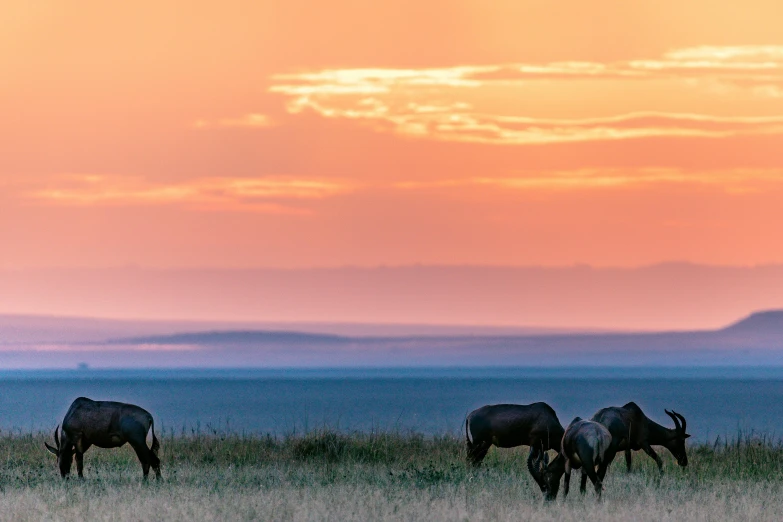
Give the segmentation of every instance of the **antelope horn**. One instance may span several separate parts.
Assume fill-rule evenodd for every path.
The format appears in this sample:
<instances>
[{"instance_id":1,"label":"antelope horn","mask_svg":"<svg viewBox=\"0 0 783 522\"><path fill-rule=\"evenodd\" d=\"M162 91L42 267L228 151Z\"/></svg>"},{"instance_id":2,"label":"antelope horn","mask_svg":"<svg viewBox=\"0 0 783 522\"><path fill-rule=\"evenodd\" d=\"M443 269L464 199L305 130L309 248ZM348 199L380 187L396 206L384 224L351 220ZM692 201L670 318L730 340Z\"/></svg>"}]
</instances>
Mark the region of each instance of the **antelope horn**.
<instances>
[{"instance_id":1,"label":"antelope horn","mask_svg":"<svg viewBox=\"0 0 783 522\"><path fill-rule=\"evenodd\" d=\"M60 445L59 434L58 434L60 426L58 425L56 429L55 428L54 437L55 441L57 450L59 451L60 449Z\"/></svg>"},{"instance_id":2,"label":"antelope horn","mask_svg":"<svg viewBox=\"0 0 783 522\"><path fill-rule=\"evenodd\" d=\"M681 421L682 423L681 429L683 433L686 431L686 419L680 414L676 412L672 411Z\"/></svg>"},{"instance_id":3,"label":"antelope horn","mask_svg":"<svg viewBox=\"0 0 783 522\"><path fill-rule=\"evenodd\" d=\"M665 409L665 413L669 416L671 417L674 422L675 426L676 431L681 431L682 428L678 419L674 414L674 413L669 411Z\"/></svg>"}]
</instances>

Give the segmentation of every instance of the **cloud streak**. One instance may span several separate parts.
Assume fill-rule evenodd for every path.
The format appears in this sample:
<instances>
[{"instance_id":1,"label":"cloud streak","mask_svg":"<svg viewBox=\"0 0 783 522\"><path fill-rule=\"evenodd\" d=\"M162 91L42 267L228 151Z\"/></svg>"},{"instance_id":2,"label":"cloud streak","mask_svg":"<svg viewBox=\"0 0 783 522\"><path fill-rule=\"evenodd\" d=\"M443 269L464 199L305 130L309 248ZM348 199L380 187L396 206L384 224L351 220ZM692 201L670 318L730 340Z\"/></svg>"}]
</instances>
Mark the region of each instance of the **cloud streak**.
<instances>
[{"instance_id":1,"label":"cloud streak","mask_svg":"<svg viewBox=\"0 0 783 522\"><path fill-rule=\"evenodd\" d=\"M153 183L140 178L120 176L79 175L60 176L42 188L27 187L22 195L29 201L58 206L120 207L125 206L174 206L199 211L245 212L286 215L310 215L314 210L306 203L342 195L361 199L369 193L391 195L438 194L443 198L459 194L469 197L477 193L502 191L506 193L584 191L645 188L654 186L711 187L728 194L744 194L770 190L783 190L783 169L754 169L696 170L648 167L644 168L589 168L548 171L512 171L485 176L450 177L426 181L401 179L397 181L366 183L361 186L333 181L285 178L216 178L198 179L176 184Z\"/></svg>"},{"instance_id":2,"label":"cloud streak","mask_svg":"<svg viewBox=\"0 0 783 522\"><path fill-rule=\"evenodd\" d=\"M204 210L252 212L301 215L311 213L310 209L301 205L303 201L327 198L353 190L353 186L344 182L283 177L275 178L198 178L179 183L154 182L140 177L92 175L70 175L58 177L45 188L30 190L25 193L27 199L55 204L83 206L184 205Z\"/></svg>"},{"instance_id":3,"label":"cloud streak","mask_svg":"<svg viewBox=\"0 0 783 522\"><path fill-rule=\"evenodd\" d=\"M432 190L469 189L473 191L483 188L511 191L527 191L536 190L559 191L646 187L653 185L684 185L710 187L715 187L731 194L739 194L755 192L772 187L783 189L783 170L775 169L761 170L743 169L695 171L673 168L638 168L632 169L605 168L601 169L580 169L561 171L531 172L521 172L502 177L476 177L460 179L447 179L428 182L401 182L394 185L399 190Z\"/></svg>"}]
</instances>

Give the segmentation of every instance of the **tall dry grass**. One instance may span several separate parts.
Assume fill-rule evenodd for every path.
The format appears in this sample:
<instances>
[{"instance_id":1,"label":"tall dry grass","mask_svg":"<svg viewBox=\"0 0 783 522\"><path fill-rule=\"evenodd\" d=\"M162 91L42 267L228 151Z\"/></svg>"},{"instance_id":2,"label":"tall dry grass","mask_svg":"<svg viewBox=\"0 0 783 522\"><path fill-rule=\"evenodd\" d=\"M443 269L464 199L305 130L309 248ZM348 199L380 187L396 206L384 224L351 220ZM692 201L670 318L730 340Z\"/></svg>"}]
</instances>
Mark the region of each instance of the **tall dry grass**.
<instances>
[{"instance_id":1,"label":"tall dry grass","mask_svg":"<svg viewBox=\"0 0 783 522\"><path fill-rule=\"evenodd\" d=\"M603 502L598 503L590 489L584 497L573 489L570 497L547 505L525 469L526 450L492 450L479 470L464 465L464 444L460 438L381 433L345 435L326 430L296 437L276 438L214 433L165 434L162 438L163 481L142 482L139 463L128 447L115 450L91 449L85 457L85 480L61 480L55 468L54 458L43 449L44 434L0 436L0 520L419 520L780 520L783 516L783 448L779 442L762 437L739 436L736 441L691 446L688 469L682 470L665 454L665 474L660 477L653 462L643 453L634 454L634 473L626 473L622 454L609 471Z\"/></svg>"}]
</instances>

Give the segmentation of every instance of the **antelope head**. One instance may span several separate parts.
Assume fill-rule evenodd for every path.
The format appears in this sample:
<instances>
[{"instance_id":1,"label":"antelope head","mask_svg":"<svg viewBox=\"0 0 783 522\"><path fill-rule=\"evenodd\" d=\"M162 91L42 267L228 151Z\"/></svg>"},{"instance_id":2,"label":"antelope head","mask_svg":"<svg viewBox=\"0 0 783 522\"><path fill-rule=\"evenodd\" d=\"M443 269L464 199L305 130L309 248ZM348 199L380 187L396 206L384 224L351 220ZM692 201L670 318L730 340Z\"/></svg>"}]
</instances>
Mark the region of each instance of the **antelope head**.
<instances>
[{"instance_id":1,"label":"antelope head","mask_svg":"<svg viewBox=\"0 0 783 522\"><path fill-rule=\"evenodd\" d=\"M73 456L73 452L70 445L65 445L61 446L59 435L60 427L58 425L54 432L54 438L56 447L54 447L45 442L46 449L57 457L59 469L62 477L66 477L70 472Z\"/></svg>"},{"instance_id":2,"label":"antelope head","mask_svg":"<svg viewBox=\"0 0 783 522\"><path fill-rule=\"evenodd\" d=\"M565 471L565 460L560 453L551 462L547 453L542 451L538 458L533 463L531 473L544 494L545 500L550 501L555 500L559 490L561 478Z\"/></svg>"},{"instance_id":3,"label":"antelope head","mask_svg":"<svg viewBox=\"0 0 783 522\"><path fill-rule=\"evenodd\" d=\"M677 460L679 466L686 467L688 463L685 445L685 440L691 436L686 433L686 419L680 414L673 411L665 410L666 414L671 417L675 425L668 447Z\"/></svg>"}]
</instances>

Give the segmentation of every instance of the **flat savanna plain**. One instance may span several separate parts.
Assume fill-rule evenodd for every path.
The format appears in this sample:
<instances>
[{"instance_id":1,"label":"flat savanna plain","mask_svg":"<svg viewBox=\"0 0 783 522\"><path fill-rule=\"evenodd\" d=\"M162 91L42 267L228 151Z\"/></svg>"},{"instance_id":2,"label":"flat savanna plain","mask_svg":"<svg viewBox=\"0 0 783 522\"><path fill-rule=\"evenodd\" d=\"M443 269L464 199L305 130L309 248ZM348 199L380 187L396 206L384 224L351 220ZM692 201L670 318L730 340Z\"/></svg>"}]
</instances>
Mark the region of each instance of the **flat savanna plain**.
<instances>
[{"instance_id":1,"label":"flat savanna plain","mask_svg":"<svg viewBox=\"0 0 783 522\"><path fill-rule=\"evenodd\" d=\"M115 450L90 449L85 456L85 479L61 480L52 457L42 445L52 434L0 434L0 520L382 520L779 520L783 514L783 444L768 438L740 436L734 441L689 446L689 468L681 470L664 450L665 472L661 477L651 459L641 453L634 453L634 472L626 473L623 455L618 455L607 476L603 501L599 504L591 487L583 497L578 492L579 474L573 475L570 497L546 504L526 469L527 447L510 450L492 449L479 470L466 466L464 440L459 436L428 437L411 434L389 433L343 435L326 430L280 438L216 433L164 433L161 437L162 481L142 481L140 464L128 446Z\"/></svg>"}]
</instances>

